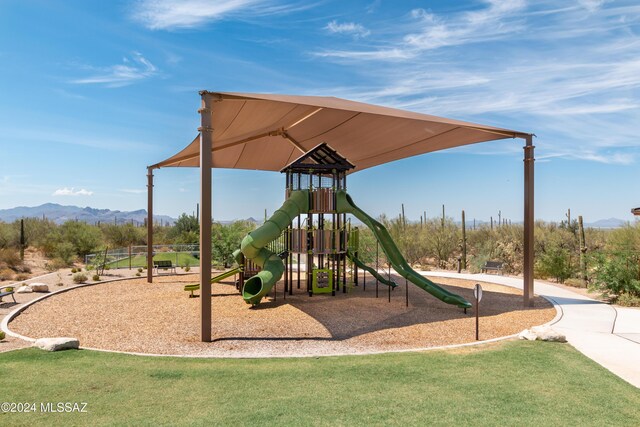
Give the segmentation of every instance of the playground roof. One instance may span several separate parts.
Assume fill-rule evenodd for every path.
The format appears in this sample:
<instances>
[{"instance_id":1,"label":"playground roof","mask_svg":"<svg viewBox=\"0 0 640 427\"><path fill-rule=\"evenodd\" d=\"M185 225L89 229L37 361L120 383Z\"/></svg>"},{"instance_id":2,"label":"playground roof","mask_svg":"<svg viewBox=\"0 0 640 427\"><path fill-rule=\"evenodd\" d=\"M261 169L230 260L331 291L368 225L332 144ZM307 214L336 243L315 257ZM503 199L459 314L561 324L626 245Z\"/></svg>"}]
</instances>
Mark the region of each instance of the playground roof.
<instances>
[{"instance_id":1,"label":"playground roof","mask_svg":"<svg viewBox=\"0 0 640 427\"><path fill-rule=\"evenodd\" d=\"M355 166L354 171L425 153L487 141L510 138L525 138L526 133L397 109L363 103L332 97L277 95L272 94L218 93L204 91L200 94L213 100L213 139L212 162L214 168L225 168L279 171L306 152L325 141ZM199 167L199 134L187 147L169 158L150 167Z\"/></svg>"}]
</instances>

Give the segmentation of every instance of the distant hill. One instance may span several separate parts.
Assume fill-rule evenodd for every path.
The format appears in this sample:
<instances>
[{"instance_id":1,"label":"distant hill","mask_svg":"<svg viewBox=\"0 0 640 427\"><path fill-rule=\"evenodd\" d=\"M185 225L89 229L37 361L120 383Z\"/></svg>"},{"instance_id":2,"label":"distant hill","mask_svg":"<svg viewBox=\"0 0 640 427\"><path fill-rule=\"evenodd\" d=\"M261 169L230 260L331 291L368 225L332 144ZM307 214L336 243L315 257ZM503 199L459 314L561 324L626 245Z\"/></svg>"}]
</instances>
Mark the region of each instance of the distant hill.
<instances>
[{"instance_id":1,"label":"distant hill","mask_svg":"<svg viewBox=\"0 0 640 427\"><path fill-rule=\"evenodd\" d=\"M94 224L99 222L104 223L116 223L120 224L133 221L137 225L142 225L147 217L147 211L143 209L134 211L114 211L107 209L97 209L89 207L67 206L51 203L47 203L42 205L34 207L19 207L0 210L0 221L11 222L24 218L46 218L58 224L64 223L69 220L76 220ZM154 215L154 221L171 224L175 223L176 219L165 215Z\"/></svg>"},{"instance_id":2,"label":"distant hill","mask_svg":"<svg viewBox=\"0 0 640 427\"><path fill-rule=\"evenodd\" d=\"M627 221L616 218L610 218L606 219L599 220L591 223L586 223L584 227L597 228L610 229L622 227L626 225L629 222Z\"/></svg>"}]
</instances>

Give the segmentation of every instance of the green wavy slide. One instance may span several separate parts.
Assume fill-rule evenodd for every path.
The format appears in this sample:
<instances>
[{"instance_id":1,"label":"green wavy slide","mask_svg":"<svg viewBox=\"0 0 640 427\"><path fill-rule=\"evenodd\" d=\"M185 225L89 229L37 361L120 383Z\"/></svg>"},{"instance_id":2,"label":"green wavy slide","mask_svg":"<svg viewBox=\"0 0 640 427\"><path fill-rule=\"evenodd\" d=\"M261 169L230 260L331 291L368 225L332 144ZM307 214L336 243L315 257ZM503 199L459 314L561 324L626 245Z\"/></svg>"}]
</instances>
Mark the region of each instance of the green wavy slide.
<instances>
[{"instance_id":1,"label":"green wavy slide","mask_svg":"<svg viewBox=\"0 0 640 427\"><path fill-rule=\"evenodd\" d=\"M238 267L222 273L212 278L210 282L213 284L221 281L225 279L241 272L243 267ZM185 285L184 290L191 292L190 297L194 297L193 292L200 289L200 283L196 283L192 284Z\"/></svg>"},{"instance_id":2,"label":"green wavy slide","mask_svg":"<svg viewBox=\"0 0 640 427\"><path fill-rule=\"evenodd\" d=\"M351 260L360 268L367 271L372 275L379 281L384 284L393 288L394 288L398 285L393 281L389 280L380 274L374 269L370 267L365 264L352 253L349 250L347 253L347 257Z\"/></svg>"},{"instance_id":3,"label":"green wavy slide","mask_svg":"<svg viewBox=\"0 0 640 427\"><path fill-rule=\"evenodd\" d=\"M337 211L340 213L351 213L371 229L377 239L395 271L405 278L424 290L442 301L463 308L469 308L473 305L461 297L448 291L437 285L418 273L410 267L393 241L386 228L355 205L352 199L345 191L341 190L336 193L337 199Z\"/></svg>"},{"instance_id":4,"label":"green wavy slide","mask_svg":"<svg viewBox=\"0 0 640 427\"><path fill-rule=\"evenodd\" d=\"M269 243L278 238L290 223L300 214L308 211L309 205L309 190L304 190L291 191L290 196L278 210L260 227L248 234L242 241L240 250L245 257L263 269L256 275L251 277L245 282L242 293L245 302L254 306L258 305L263 297L268 293L276 282L283 276L285 266L282 259L276 254L265 248Z\"/></svg>"}]
</instances>

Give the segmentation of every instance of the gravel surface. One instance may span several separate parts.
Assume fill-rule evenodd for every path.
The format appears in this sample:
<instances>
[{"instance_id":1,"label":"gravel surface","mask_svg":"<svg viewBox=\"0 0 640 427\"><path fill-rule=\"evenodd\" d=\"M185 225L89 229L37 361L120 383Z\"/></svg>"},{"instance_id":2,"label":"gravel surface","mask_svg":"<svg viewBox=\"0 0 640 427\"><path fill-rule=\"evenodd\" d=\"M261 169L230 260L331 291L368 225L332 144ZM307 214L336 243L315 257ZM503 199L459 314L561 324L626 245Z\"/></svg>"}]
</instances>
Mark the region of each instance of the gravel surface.
<instances>
[{"instance_id":1,"label":"gravel surface","mask_svg":"<svg viewBox=\"0 0 640 427\"><path fill-rule=\"evenodd\" d=\"M360 285L347 294L307 296L303 290L294 289L294 295L283 298L283 283L279 283L277 298L273 301L273 293L256 309L249 309L230 282L213 284L213 343L200 343L199 298L189 298L182 286L199 281L197 275L157 277L152 285L138 278L78 288L46 299L28 308L8 325L13 331L32 338L59 336L79 337L81 346L111 350L157 354L237 357L300 356L406 350L475 341L475 317L472 308L465 315L461 309L443 303L409 283L409 307L405 306L404 278L396 278L401 285L393 291L389 303L387 289L382 284L379 289L379 298L375 298L375 282L368 280L365 292ZM480 339L484 340L514 334L532 326L542 324L554 318L556 310L544 298L536 297L535 308L523 308L520 290L483 282L484 293L480 308ZM471 301L474 282L462 280L438 278L438 283Z\"/></svg>"}]
</instances>

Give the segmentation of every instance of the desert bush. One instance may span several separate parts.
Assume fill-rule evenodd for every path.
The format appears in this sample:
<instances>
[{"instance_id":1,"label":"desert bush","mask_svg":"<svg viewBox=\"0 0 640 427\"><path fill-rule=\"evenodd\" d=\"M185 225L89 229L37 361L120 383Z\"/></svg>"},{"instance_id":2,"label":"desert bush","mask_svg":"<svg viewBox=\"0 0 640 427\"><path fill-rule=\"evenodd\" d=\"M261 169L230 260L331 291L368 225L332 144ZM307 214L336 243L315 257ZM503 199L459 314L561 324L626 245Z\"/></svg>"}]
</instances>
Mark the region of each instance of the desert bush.
<instances>
[{"instance_id":1,"label":"desert bush","mask_svg":"<svg viewBox=\"0 0 640 427\"><path fill-rule=\"evenodd\" d=\"M247 221L236 221L231 224L226 225L218 223L214 223L212 229L212 238L213 262L222 263L226 269L234 262L232 255L233 251L239 248L241 241L247 233L255 229L255 223Z\"/></svg>"},{"instance_id":2,"label":"desert bush","mask_svg":"<svg viewBox=\"0 0 640 427\"><path fill-rule=\"evenodd\" d=\"M53 272L61 269L67 267L68 264L63 260L58 258L54 258L45 264L45 269L48 271Z\"/></svg>"},{"instance_id":3,"label":"desert bush","mask_svg":"<svg viewBox=\"0 0 640 427\"><path fill-rule=\"evenodd\" d=\"M76 273L79 271L74 267L72 268L71 269L71 273Z\"/></svg>"},{"instance_id":4,"label":"desert bush","mask_svg":"<svg viewBox=\"0 0 640 427\"><path fill-rule=\"evenodd\" d=\"M138 271L135 275L139 277L141 276L141 273L139 272Z\"/></svg>"},{"instance_id":5,"label":"desert bush","mask_svg":"<svg viewBox=\"0 0 640 427\"><path fill-rule=\"evenodd\" d=\"M94 274L92 277L92 280L95 281L100 281L100 276L98 274Z\"/></svg>"},{"instance_id":6,"label":"desert bush","mask_svg":"<svg viewBox=\"0 0 640 427\"><path fill-rule=\"evenodd\" d=\"M73 282L77 284L84 283L88 280L87 276L83 273L75 273L77 274L73 275Z\"/></svg>"},{"instance_id":7,"label":"desert bush","mask_svg":"<svg viewBox=\"0 0 640 427\"><path fill-rule=\"evenodd\" d=\"M29 274L23 273L18 273L16 276L16 281L23 281L29 279Z\"/></svg>"},{"instance_id":8,"label":"desert bush","mask_svg":"<svg viewBox=\"0 0 640 427\"><path fill-rule=\"evenodd\" d=\"M14 271L8 268L2 268L4 269L0 269L0 281L5 281L12 280L14 276Z\"/></svg>"},{"instance_id":9,"label":"desert bush","mask_svg":"<svg viewBox=\"0 0 640 427\"><path fill-rule=\"evenodd\" d=\"M593 269L591 283L591 288L601 291L605 297L619 297L625 294L631 297L640 297L640 271L638 254L630 252L617 252L606 254L601 252L593 255L592 258Z\"/></svg>"},{"instance_id":10,"label":"desert bush","mask_svg":"<svg viewBox=\"0 0 640 427\"><path fill-rule=\"evenodd\" d=\"M565 285L578 288L586 288L585 284L583 280L578 278L569 278L564 281Z\"/></svg>"},{"instance_id":11,"label":"desert bush","mask_svg":"<svg viewBox=\"0 0 640 427\"><path fill-rule=\"evenodd\" d=\"M0 340L4 340L6 336L4 331L0 331Z\"/></svg>"},{"instance_id":12,"label":"desert bush","mask_svg":"<svg viewBox=\"0 0 640 427\"><path fill-rule=\"evenodd\" d=\"M176 244L197 244L199 241L199 224L197 218L192 215L187 215L183 213L178 219L174 225L167 234L167 237Z\"/></svg>"},{"instance_id":13,"label":"desert bush","mask_svg":"<svg viewBox=\"0 0 640 427\"><path fill-rule=\"evenodd\" d=\"M64 263L64 267L71 265L75 260L77 254L73 244L69 242L64 241L58 243L53 250L52 256L60 260Z\"/></svg>"},{"instance_id":14,"label":"desert bush","mask_svg":"<svg viewBox=\"0 0 640 427\"><path fill-rule=\"evenodd\" d=\"M451 219L446 219L443 225L440 219L428 220L424 228L426 230L424 235L425 241L425 250L428 255L436 259L440 267L444 268L459 246L459 229Z\"/></svg>"},{"instance_id":15,"label":"desert bush","mask_svg":"<svg viewBox=\"0 0 640 427\"><path fill-rule=\"evenodd\" d=\"M551 277L555 278L557 282L562 283L572 275L573 269L569 261L569 255L567 251L557 247L553 247L539 255L538 259L536 260L535 269L537 275L544 278Z\"/></svg>"},{"instance_id":16,"label":"desert bush","mask_svg":"<svg viewBox=\"0 0 640 427\"><path fill-rule=\"evenodd\" d=\"M640 297L632 295L626 293L620 295L615 299L615 303L621 305L621 306L634 307L640 307Z\"/></svg>"},{"instance_id":17,"label":"desert bush","mask_svg":"<svg viewBox=\"0 0 640 427\"><path fill-rule=\"evenodd\" d=\"M137 271L138 273L142 273L143 271L143 269L142 268L138 268Z\"/></svg>"},{"instance_id":18,"label":"desert bush","mask_svg":"<svg viewBox=\"0 0 640 427\"><path fill-rule=\"evenodd\" d=\"M110 247L126 247L130 245L138 245L145 244L146 232L144 228L136 227L130 223L117 225L111 224L104 225L100 227L104 237L104 240L108 243Z\"/></svg>"},{"instance_id":19,"label":"desert bush","mask_svg":"<svg viewBox=\"0 0 640 427\"><path fill-rule=\"evenodd\" d=\"M10 268L14 269L22 263L18 251L14 249L10 248L4 248L0 250L0 267L6 268Z\"/></svg>"},{"instance_id":20,"label":"desert bush","mask_svg":"<svg viewBox=\"0 0 640 427\"><path fill-rule=\"evenodd\" d=\"M66 221L60 228L63 239L64 242L68 242L72 244L75 252L78 256L83 257L88 254L94 252L99 247L102 242L102 234L97 228L86 223L77 221Z\"/></svg>"}]
</instances>

